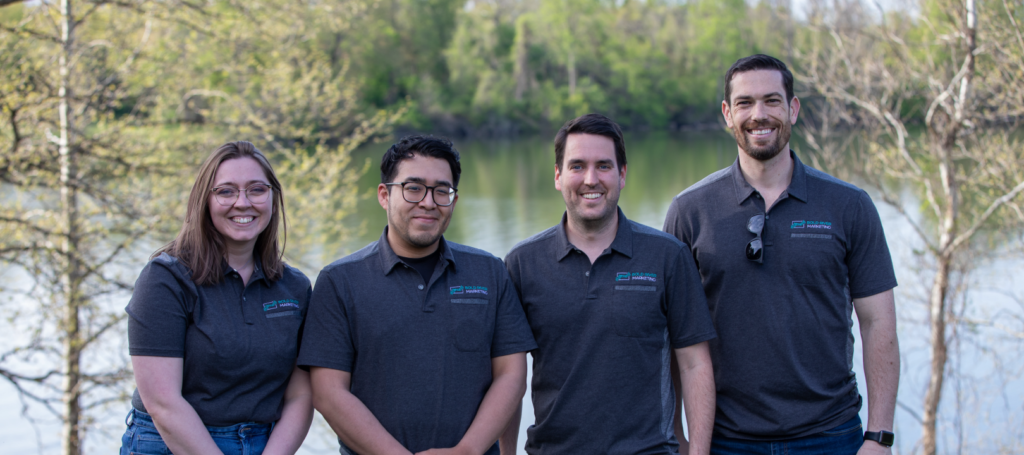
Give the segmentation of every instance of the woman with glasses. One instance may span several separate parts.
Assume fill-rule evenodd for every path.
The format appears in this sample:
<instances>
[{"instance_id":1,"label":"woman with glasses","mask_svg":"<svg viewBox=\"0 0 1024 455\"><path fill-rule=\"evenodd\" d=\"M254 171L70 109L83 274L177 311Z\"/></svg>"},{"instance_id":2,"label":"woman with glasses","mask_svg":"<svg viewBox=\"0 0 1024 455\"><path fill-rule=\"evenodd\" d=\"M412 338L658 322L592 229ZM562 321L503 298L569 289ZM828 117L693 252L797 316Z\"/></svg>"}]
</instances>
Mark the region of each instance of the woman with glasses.
<instances>
[{"instance_id":1,"label":"woman with glasses","mask_svg":"<svg viewBox=\"0 0 1024 455\"><path fill-rule=\"evenodd\" d=\"M223 144L206 159L191 190L183 226L175 239L158 251L141 273L127 308L129 347L137 385L120 453L165 454L294 454L305 438L312 420L312 403L308 373L295 367L299 337L311 291L309 280L298 270L283 263L278 230L286 231L284 204L279 181L265 156L249 142L240 141Z\"/></svg>"}]
</instances>

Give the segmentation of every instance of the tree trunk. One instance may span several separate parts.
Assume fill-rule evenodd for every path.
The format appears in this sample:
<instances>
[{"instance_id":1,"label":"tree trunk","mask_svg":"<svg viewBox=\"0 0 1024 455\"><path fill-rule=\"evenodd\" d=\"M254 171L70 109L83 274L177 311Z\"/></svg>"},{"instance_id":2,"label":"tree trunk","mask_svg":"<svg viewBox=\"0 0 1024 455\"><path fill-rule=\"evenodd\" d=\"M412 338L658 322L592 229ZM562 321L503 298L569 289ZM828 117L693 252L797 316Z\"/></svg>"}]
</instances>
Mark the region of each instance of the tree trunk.
<instances>
[{"instance_id":1,"label":"tree trunk","mask_svg":"<svg viewBox=\"0 0 1024 455\"><path fill-rule=\"evenodd\" d=\"M929 126L933 134L933 147L937 147L940 160L939 167L941 182L946 197L944 206L940 212L940 233L937 258L937 272L932 288L929 305L930 317L930 347L931 353L930 378L925 398L922 425L922 444L925 455L935 455L937 451L937 414L942 394L948 350L946 335L947 312L946 305L949 295L949 280L950 270L957 253L952 244L957 235L957 225L959 202L959 190L952 152L969 108L971 85L975 68L975 59L977 18L975 0L964 0L966 16L964 27L966 50L964 64L965 70L954 98L953 115L948 117L942 126L937 129L935 123Z\"/></svg>"},{"instance_id":2,"label":"tree trunk","mask_svg":"<svg viewBox=\"0 0 1024 455\"><path fill-rule=\"evenodd\" d=\"M925 398L922 425L922 443L925 455L935 455L937 448L936 442L937 414L942 394L947 358L946 319L950 285L949 280L950 270L955 257L954 240L957 235L957 224L959 201L959 184L956 179L955 168L952 152L960 126L959 120L951 119L944 126L944 131L933 131L933 146L938 150L940 178L945 195L945 202L940 212L938 254L936 254L937 268L929 300L931 362L929 383ZM960 104L967 102L961 99Z\"/></svg>"},{"instance_id":3,"label":"tree trunk","mask_svg":"<svg viewBox=\"0 0 1024 455\"><path fill-rule=\"evenodd\" d=\"M64 311L61 330L63 336L64 378L62 385L64 423L63 427L62 455L77 455L81 453L80 423L81 377L80 369L81 337L79 316L81 275L78 255L79 235L77 197L77 160L76 151L72 143L73 125L73 114L70 104L72 97L71 89L70 66L74 45L74 23L71 0L60 0L61 51L59 57L59 74L60 78L58 111L60 124L59 150L60 164L61 222L65 235L61 243L62 269L60 274L62 293L59 297Z\"/></svg>"},{"instance_id":4,"label":"tree trunk","mask_svg":"<svg viewBox=\"0 0 1024 455\"><path fill-rule=\"evenodd\" d=\"M529 63L528 57L529 35L529 31L525 20L517 20L516 25L517 30L514 48L515 55L514 76L516 83L514 93L514 97L515 101L522 101L524 95L529 89L529 82L530 72L528 67Z\"/></svg>"},{"instance_id":5,"label":"tree trunk","mask_svg":"<svg viewBox=\"0 0 1024 455\"><path fill-rule=\"evenodd\" d=\"M947 359L947 346L945 334L946 320L946 299L948 291L950 266L951 262L949 258L944 256L939 256L937 273L931 291L929 304L930 316L930 347L931 353L930 378L924 402L924 410L922 422L922 443L925 455L936 455L936 432L937 414L945 378L945 367Z\"/></svg>"},{"instance_id":6,"label":"tree trunk","mask_svg":"<svg viewBox=\"0 0 1024 455\"><path fill-rule=\"evenodd\" d=\"M577 76L575 58L574 52L570 48L568 55L567 68L568 76L569 92L569 96L574 96L576 89Z\"/></svg>"}]
</instances>

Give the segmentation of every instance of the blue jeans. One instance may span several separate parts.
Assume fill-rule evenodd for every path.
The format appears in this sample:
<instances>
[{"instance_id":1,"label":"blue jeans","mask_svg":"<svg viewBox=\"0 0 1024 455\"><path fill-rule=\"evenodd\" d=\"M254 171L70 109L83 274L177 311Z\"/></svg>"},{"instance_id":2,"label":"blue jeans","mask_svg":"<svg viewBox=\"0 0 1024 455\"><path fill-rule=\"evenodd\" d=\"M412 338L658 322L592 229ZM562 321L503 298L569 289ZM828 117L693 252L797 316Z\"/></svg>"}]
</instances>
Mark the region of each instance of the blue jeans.
<instances>
[{"instance_id":1,"label":"blue jeans","mask_svg":"<svg viewBox=\"0 0 1024 455\"><path fill-rule=\"evenodd\" d=\"M718 435L712 437L711 455L855 455L863 443L863 431L859 415L854 418L830 430L800 438L774 441L755 441L729 438Z\"/></svg>"},{"instance_id":2,"label":"blue jeans","mask_svg":"<svg viewBox=\"0 0 1024 455\"><path fill-rule=\"evenodd\" d=\"M264 451L273 427L273 423L262 424L249 422L223 427L208 426L206 427L215 443L224 455L260 455ZM133 409L129 413L126 419L127 429L122 438L122 446L120 450L120 455L173 455L158 432L149 414Z\"/></svg>"}]
</instances>

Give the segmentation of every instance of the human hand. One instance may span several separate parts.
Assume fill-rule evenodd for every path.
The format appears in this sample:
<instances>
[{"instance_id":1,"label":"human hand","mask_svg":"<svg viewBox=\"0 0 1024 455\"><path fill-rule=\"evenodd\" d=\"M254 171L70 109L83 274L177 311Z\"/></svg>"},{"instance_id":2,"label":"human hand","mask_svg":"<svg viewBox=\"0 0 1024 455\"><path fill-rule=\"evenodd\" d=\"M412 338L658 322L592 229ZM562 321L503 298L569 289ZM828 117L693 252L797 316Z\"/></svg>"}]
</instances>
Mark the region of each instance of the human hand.
<instances>
[{"instance_id":1,"label":"human hand","mask_svg":"<svg viewBox=\"0 0 1024 455\"><path fill-rule=\"evenodd\" d=\"M875 441L865 440L861 447L857 453L857 455L891 455L892 452L890 447L883 446Z\"/></svg>"},{"instance_id":2,"label":"human hand","mask_svg":"<svg viewBox=\"0 0 1024 455\"><path fill-rule=\"evenodd\" d=\"M415 455L473 455L471 451L457 446L452 448L439 448L431 449L424 451L416 453Z\"/></svg>"}]
</instances>

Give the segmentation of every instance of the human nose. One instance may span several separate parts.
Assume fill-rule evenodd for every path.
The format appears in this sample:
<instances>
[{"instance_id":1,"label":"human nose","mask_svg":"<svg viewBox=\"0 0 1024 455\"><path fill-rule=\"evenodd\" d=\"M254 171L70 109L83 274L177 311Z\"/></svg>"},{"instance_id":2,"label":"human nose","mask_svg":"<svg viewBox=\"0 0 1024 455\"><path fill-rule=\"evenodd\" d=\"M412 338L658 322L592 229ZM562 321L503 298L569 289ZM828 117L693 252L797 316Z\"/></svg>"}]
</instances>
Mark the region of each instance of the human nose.
<instances>
[{"instance_id":1,"label":"human nose","mask_svg":"<svg viewBox=\"0 0 1024 455\"><path fill-rule=\"evenodd\" d=\"M434 199L434 188L427 188L423 198L418 204L424 208L431 209L437 207L436 201Z\"/></svg>"},{"instance_id":2,"label":"human nose","mask_svg":"<svg viewBox=\"0 0 1024 455\"><path fill-rule=\"evenodd\" d=\"M758 102L754 104L752 112L752 118L755 120L762 120L768 118L767 111L768 110L764 103Z\"/></svg>"},{"instance_id":3,"label":"human nose","mask_svg":"<svg viewBox=\"0 0 1024 455\"><path fill-rule=\"evenodd\" d=\"M236 207L248 207L253 205L251 201L249 200L247 192L244 190L239 191L235 201L232 205Z\"/></svg>"},{"instance_id":4,"label":"human nose","mask_svg":"<svg viewBox=\"0 0 1024 455\"><path fill-rule=\"evenodd\" d=\"M583 177L584 179L583 183L588 186L593 186L597 184L599 180L597 174L597 170L594 166L584 171Z\"/></svg>"}]
</instances>

